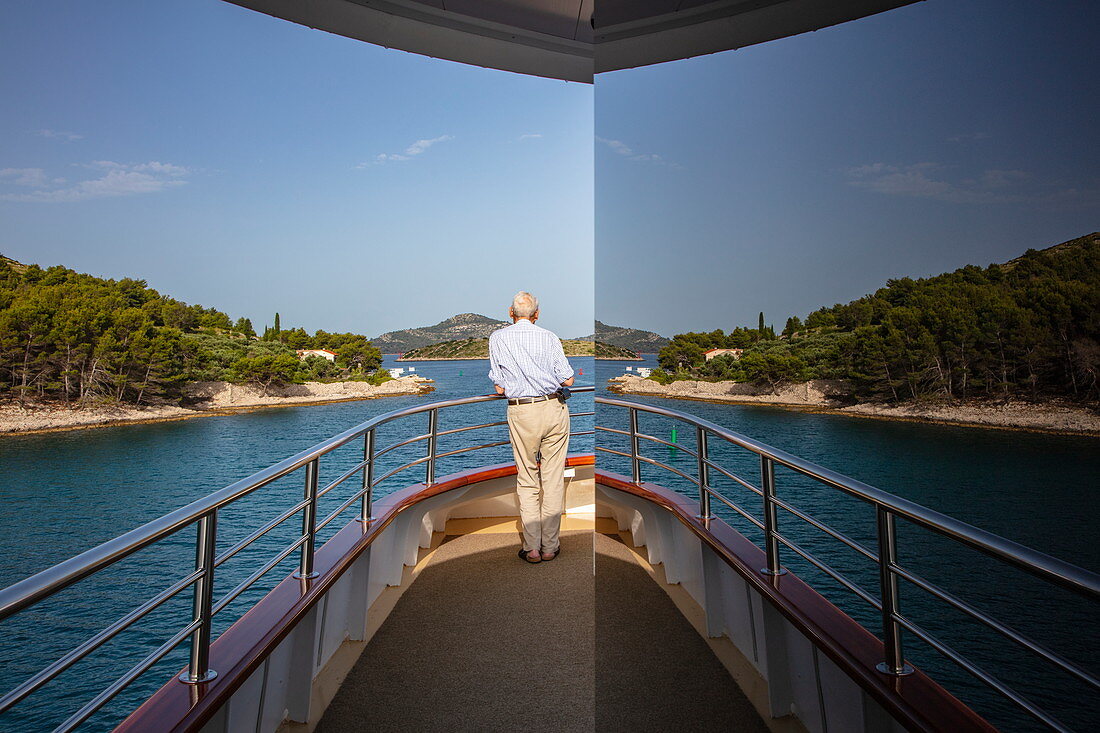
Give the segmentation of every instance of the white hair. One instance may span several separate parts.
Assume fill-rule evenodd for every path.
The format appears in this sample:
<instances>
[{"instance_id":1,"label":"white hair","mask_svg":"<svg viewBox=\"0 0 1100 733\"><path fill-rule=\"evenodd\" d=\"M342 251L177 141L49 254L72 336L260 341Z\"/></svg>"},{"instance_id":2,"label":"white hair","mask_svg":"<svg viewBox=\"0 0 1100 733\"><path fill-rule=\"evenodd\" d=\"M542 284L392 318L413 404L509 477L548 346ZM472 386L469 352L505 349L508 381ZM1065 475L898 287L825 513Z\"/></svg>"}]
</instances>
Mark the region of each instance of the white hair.
<instances>
[{"instance_id":1,"label":"white hair","mask_svg":"<svg viewBox=\"0 0 1100 733\"><path fill-rule=\"evenodd\" d=\"M518 318L529 318L538 312L539 306L537 298L529 292L521 291L514 296L511 306L514 316Z\"/></svg>"}]
</instances>

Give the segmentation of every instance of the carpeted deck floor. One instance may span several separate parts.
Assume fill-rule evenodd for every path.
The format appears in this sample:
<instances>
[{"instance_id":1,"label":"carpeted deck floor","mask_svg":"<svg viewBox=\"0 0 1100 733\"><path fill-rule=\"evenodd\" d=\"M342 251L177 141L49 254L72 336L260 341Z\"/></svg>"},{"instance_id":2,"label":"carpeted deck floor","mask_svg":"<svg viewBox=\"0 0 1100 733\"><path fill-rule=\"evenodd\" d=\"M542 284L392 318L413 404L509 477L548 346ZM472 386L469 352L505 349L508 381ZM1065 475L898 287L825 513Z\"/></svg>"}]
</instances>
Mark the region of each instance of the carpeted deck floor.
<instances>
[{"instance_id":1,"label":"carpeted deck floor","mask_svg":"<svg viewBox=\"0 0 1100 733\"><path fill-rule=\"evenodd\" d=\"M517 558L519 544L517 534L469 534L446 539L372 639L327 710L317 730L321 733L353 731L528 731L532 733L593 730L594 713L594 592L591 531L562 532L562 554L553 561L531 565Z\"/></svg>"},{"instance_id":2,"label":"carpeted deck floor","mask_svg":"<svg viewBox=\"0 0 1100 733\"><path fill-rule=\"evenodd\" d=\"M769 730L709 647L666 594L632 558L631 550L617 537L595 533L596 598L595 677L596 691L595 730L606 732L690 731L694 732L763 733Z\"/></svg>"},{"instance_id":3,"label":"carpeted deck floor","mask_svg":"<svg viewBox=\"0 0 1100 733\"><path fill-rule=\"evenodd\" d=\"M552 562L529 565L515 556L519 545L514 533L448 535L363 652L319 724L319 733L358 731L520 731L527 733L556 733L562 731L763 731L767 730L714 655L660 587L630 557L628 549L617 539L595 533L595 558L591 530L562 533L562 554Z\"/></svg>"}]
</instances>

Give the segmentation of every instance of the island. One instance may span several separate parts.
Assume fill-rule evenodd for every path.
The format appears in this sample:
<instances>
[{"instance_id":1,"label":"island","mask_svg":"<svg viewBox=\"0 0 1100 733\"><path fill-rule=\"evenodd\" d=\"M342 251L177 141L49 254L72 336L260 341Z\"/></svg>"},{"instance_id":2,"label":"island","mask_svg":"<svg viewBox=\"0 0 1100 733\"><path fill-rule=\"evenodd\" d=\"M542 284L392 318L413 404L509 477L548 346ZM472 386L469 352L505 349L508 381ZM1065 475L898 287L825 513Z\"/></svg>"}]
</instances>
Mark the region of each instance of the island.
<instances>
[{"instance_id":1,"label":"island","mask_svg":"<svg viewBox=\"0 0 1100 733\"><path fill-rule=\"evenodd\" d=\"M984 267L970 265L932 278L895 278L873 293L848 303L820 308L803 319L792 315L780 333L759 313L756 326L678 334L658 353L659 366L645 379L626 374L611 381L610 388L620 393L731 403L769 404L878 418L1100 435L1100 322L1094 316L1100 309L1100 233L1094 233Z\"/></svg>"},{"instance_id":2,"label":"island","mask_svg":"<svg viewBox=\"0 0 1100 733\"><path fill-rule=\"evenodd\" d=\"M489 359L488 338L469 338L440 342L405 352L396 360L401 362L420 361L467 360ZM563 349L567 357L593 356L598 359L638 361L642 360L637 354L627 349L602 342L588 339L562 339Z\"/></svg>"},{"instance_id":3,"label":"island","mask_svg":"<svg viewBox=\"0 0 1100 733\"><path fill-rule=\"evenodd\" d=\"M0 433L21 433L134 422L174 420L235 410L421 394L431 389L430 381L413 376L395 379L382 366L382 355L366 336L353 333L306 332L303 328L283 328L279 313L259 335L248 318L233 319L218 309L185 303L153 290L143 280L100 278L59 266L45 268L0 256Z\"/></svg>"}]
</instances>

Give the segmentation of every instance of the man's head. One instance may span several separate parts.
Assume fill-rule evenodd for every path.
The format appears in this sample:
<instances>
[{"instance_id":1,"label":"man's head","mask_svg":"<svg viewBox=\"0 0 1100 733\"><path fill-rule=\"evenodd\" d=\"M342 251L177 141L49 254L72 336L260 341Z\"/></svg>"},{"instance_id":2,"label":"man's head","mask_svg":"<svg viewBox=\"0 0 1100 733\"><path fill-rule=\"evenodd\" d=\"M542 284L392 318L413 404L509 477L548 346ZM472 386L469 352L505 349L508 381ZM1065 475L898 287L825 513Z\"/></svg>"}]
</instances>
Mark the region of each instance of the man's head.
<instances>
[{"instance_id":1,"label":"man's head","mask_svg":"<svg viewBox=\"0 0 1100 733\"><path fill-rule=\"evenodd\" d=\"M529 292L521 291L514 296L509 313L511 318L515 321L521 319L527 319L533 322L537 319L539 312L539 307L537 298Z\"/></svg>"}]
</instances>

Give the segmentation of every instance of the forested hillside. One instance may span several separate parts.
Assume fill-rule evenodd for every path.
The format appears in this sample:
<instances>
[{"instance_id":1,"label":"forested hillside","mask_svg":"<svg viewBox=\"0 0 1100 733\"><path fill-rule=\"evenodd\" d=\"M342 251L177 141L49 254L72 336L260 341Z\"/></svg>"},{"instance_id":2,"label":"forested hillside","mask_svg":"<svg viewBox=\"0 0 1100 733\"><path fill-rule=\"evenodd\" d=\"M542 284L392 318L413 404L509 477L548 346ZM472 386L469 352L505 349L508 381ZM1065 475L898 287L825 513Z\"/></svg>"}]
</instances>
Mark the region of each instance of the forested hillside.
<instances>
[{"instance_id":1,"label":"forested hillside","mask_svg":"<svg viewBox=\"0 0 1100 733\"><path fill-rule=\"evenodd\" d=\"M636 354L641 353L658 353L670 340L654 332L618 326L608 325L596 319L594 339L628 350Z\"/></svg>"},{"instance_id":2,"label":"forested hillside","mask_svg":"<svg viewBox=\"0 0 1100 733\"><path fill-rule=\"evenodd\" d=\"M1055 396L1085 401L1100 399L1100 234L1095 233L1040 251L1031 250L1010 262L982 267L968 266L947 274L921 279L904 278L888 281L885 287L855 301L819 309L804 320L792 316L778 337L760 321L757 329L738 328L729 334L721 332L679 334L660 354L661 380L698 376L775 384L817 378L851 379L858 396L898 401L933 396L956 398L1025 396L1033 399ZM740 359L724 356L705 362L703 352L709 348L746 348Z\"/></svg>"},{"instance_id":3,"label":"forested hillside","mask_svg":"<svg viewBox=\"0 0 1100 733\"><path fill-rule=\"evenodd\" d=\"M248 319L231 320L228 315L213 308L191 305L160 294L140 279L108 280L57 266L45 269L0 257L0 397L68 402L107 399L138 404L178 399L186 382L220 380L264 386L315 379L383 379L374 375L382 357L365 336L354 334L307 333L302 329L281 330L278 317L259 339ZM338 354L334 364L321 357L298 358L294 349L328 349Z\"/></svg>"},{"instance_id":4,"label":"forested hillside","mask_svg":"<svg viewBox=\"0 0 1100 733\"><path fill-rule=\"evenodd\" d=\"M422 347L405 352L397 361L439 360L489 359L489 338L472 338L447 341ZM562 340L563 350L567 356L591 356L594 352L594 345L592 341L576 340Z\"/></svg>"},{"instance_id":5,"label":"forested hillside","mask_svg":"<svg viewBox=\"0 0 1100 733\"><path fill-rule=\"evenodd\" d=\"M434 325L389 332L372 339L372 343L384 353L403 353L444 342L472 339L486 338L494 331L509 324L505 321L495 320L479 314L469 313L461 313L453 316Z\"/></svg>"}]
</instances>

